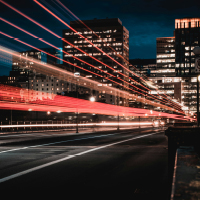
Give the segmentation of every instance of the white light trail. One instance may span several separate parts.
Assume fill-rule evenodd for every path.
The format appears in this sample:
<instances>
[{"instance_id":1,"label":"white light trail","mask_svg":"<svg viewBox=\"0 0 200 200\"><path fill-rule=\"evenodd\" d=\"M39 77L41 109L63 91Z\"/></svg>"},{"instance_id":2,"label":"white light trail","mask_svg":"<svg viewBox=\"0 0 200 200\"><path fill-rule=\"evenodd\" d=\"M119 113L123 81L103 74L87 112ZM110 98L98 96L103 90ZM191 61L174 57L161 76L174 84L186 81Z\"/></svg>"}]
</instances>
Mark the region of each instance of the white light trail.
<instances>
[{"instance_id":1,"label":"white light trail","mask_svg":"<svg viewBox=\"0 0 200 200\"><path fill-rule=\"evenodd\" d=\"M14 125L0 125L0 128L14 128L31 127L64 127L77 126L77 124L75 123L71 124L30 124ZM125 123L127 122L123 123L119 123L118 122L114 123L92 123L78 124L78 126L118 126L118 124L121 126L129 126L146 125L153 125L153 122L139 122Z\"/></svg>"}]
</instances>

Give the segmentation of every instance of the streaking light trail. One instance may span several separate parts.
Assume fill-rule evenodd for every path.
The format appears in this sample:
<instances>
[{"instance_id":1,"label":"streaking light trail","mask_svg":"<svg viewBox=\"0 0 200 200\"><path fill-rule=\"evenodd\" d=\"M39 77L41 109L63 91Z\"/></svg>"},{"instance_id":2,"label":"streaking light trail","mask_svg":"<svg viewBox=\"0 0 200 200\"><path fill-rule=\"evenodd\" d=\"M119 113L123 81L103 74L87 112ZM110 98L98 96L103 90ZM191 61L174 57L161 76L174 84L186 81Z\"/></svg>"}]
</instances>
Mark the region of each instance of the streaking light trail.
<instances>
[{"instance_id":1,"label":"streaking light trail","mask_svg":"<svg viewBox=\"0 0 200 200\"><path fill-rule=\"evenodd\" d=\"M39 26L52 34L53 32L48 29L34 20L29 17L21 12L10 5L6 3L2 0L0 0L1 3L2 1L2 3L15 11L26 18ZM35 0L35 2L39 4L41 6L46 10L47 9L48 13L49 12L60 21L63 23L63 21L65 25L68 26L70 26L65 23L65 22L58 17L50 11L41 4ZM167 101L164 100L166 103L170 101L170 105L171 103L174 107L178 107L176 108L183 113L181 110L180 106L177 104L176 104L168 98L167 97ZM117 72L123 76L127 76L124 74L119 72ZM97 47L95 47L95 46L92 42L91 44L96 48L100 49ZM58 35L54 33L53 35L55 36L59 36ZM81 36L87 40L88 39L81 35L79 36ZM119 78L118 79L124 82L124 80ZM112 82L119 84L120 83L115 82L111 80ZM162 101L163 101L162 98L157 100ZM130 88L128 87L127 87L123 86L128 89ZM131 80L135 82L135 80L131 79ZM125 67L120 64L123 68ZM111 79L109 79L106 77L107 80L109 80ZM114 58L112 58L109 56L112 60ZM99 62L99 61L97 58L96 60ZM135 92L135 90L132 90L131 88L131 90ZM152 96L155 96L151 94L149 94ZM118 62L114 60L114 61L118 63ZM129 72L133 73L132 71ZM125 83L129 84L128 82ZM93 57L92 57L93 59L95 58ZM145 87L142 85L141 85L141 86ZM144 91L145 93L147 92L145 91ZM110 68L109 65L108 67ZM125 69L127 70L126 67ZM75 31L74 29L73 31ZM103 53L105 53L104 51Z\"/></svg>"},{"instance_id":2,"label":"streaking light trail","mask_svg":"<svg viewBox=\"0 0 200 200\"><path fill-rule=\"evenodd\" d=\"M32 0L35 2L41 7L57 19L62 23L73 31L78 35L83 38L94 47L99 51L115 62L129 72L133 74L138 77L139 77L139 76L130 70L128 69L120 63L115 60L115 59L111 57L106 53L96 46L86 38L78 32L65 22L57 16L43 5L36 0ZM129 77L125 75L126 74L120 73L122 76ZM179 107L179 105L177 105L173 102L171 103L175 106L178 106ZM168 98L166 102L170 100L171 102L170 98L169 100ZM144 82L145 80L141 78ZM136 80L130 79L134 81ZM179 109L180 111L180 108L178 108Z\"/></svg>"},{"instance_id":3,"label":"streaking light trail","mask_svg":"<svg viewBox=\"0 0 200 200\"><path fill-rule=\"evenodd\" d=\"M78 20L78 22L82 23L88 30L93 31L93 32L98 38L102 38L98 35L89 27L82 21L71 11L62 3L58 0L55 0L56 2L62 6L62 8L63 8L69 12L74 18ZM115 54L118 56L122 58L126 62L130 65L134 67L137 73L142 74L147 80L148 78L148 77L140 72L139 70L138 72L136 67L135 67L127 61L119 54ZM163 95L168 99L166 100L170 100L170 101L172 100L167 98L169 98L168 95L167 96L164 92ZM116 52L115 49L114 50L111 46L107 46L113 51ZM155 88L158 92L159 94L159 90L156 88ZM107 44L105 41L104 44ZM146 82L144 79L143 80ZM132 78L131 80L133 80ZM152 82L151 84L153 84ZM141 86L143 86L142 84Z\"/></svg>"},{"instance_id":4,"label":"streaking light trail","mask_svg":"<svg viewBox=\"0 0 200 200\"><path fill-rule=\"evenodd\" d=\"M5 109L20 110L29 111L58 112L74 112L85 113L109 115L130 116L142 116L146 117L155 116L165 117L175 119L186 120L191 119L187 116L166 113L162 112L158 112L150 110L144 109L127 107L119 106L108 104L96 102L92 102L87 100L79 99L65 96L49 94L49 92L46 96L46 98L41 99L37 99L36 91L30 90L28 91L25 89L15 87L0 85L0 109Z\"/></svg>"},{"instance_id":5,"label":"streaking light trail","mask_svg":"<svg viewBox=\"0 0 200 200\"><path fill-rule=\"evenodd\" d=\"M113 123L115 122L111 123L107 123L108 122L104 123L86 123L84 124L82 123L77 125L79 126L88 126L86 127L91 126L118 126L116 125L123 126L139 126L137 125L145 126L149 126L147 125L152 126L153 124L153 122L141 122L125 123ZM15 125L0 125L0 128L16 128L33 127L65 127L78 126L76 125L78 124L66 124L62 123L64 124L31 124Z\"/></svg>"},{"instance_id":6,"label":"streaking light trail","mask_svg":"<svg viewBox=\"0 0 200 200\"><path fill-rule=\"evenodd\" d=\"M49 32L58 38L62 38L61 37L48 29L44 26L39 23L26 15L18 10L18 9L15 8L9 4L2 0L0 0L0 2L4 4L5 5L19 14L23 16L29 20L36 24L45 30Z\"/></svg>"},{"instance_id":7,"label":"streaking light trail","mask_svg":"<svg viewBox=\"0 0 200 200\"><path fill-rule=\"evenodd\" d=\"M98 76L102 77L104 77L100 75L85 69L76 65L74 65L74 64L57 57L49 53L37 48L22 41L17 38L15 38L11 36L2 32L0 32L2 34L10 38L14 38L14 40L15 40L23 44L35 49L44 53L46 53L46 54L61 60L64 62L67 62L65 63L70 64L83 70L88 71L91 73L92 73ZM9 24L13 26L14 25L15 28L19 29L24 32L32 36L32 34L19 27L9 22ZM60 49L56 47L57 46L52 45L49 43L45 41L40 38L38 39L45 43L57 49ZM77 58L78 57L71 56L81 61L82 62L86 63L86 64L95 68L98 68L82 60ZM131 85L131 84L118 77L118 79L130 85ZM140 94L143 94L139 92L131 89L127 87L128 90L132 90L132 91ZM107 73L108 75L116 77L114 75ZM3 20L3 21L8 22L7 20ZM97 69L99 70L104 72L103 70ZM137 86L133 86L135 87L138 89L140 89L136 87ZM148 94L145 90L144 92ZM155 99L157 98L153 98L152 97L150 98ZM65 53L70 54L68 53L64 51ZM38 38L37 36L34 37ZM112 80L111 80L112 82L114 81ZM1 17L0 20L2 19ZM117 84L119 84L118 82ZM125 87L124 85L123 87ZM153 94L152 96L154 96Z\"/></svg>"},{"instance_id":8,"label":"streaking light trail","mask_svg":"<svg viewBox=\"0 0 200 200\"><path fill-rule=\"evenodd\" d=\"M125 98L129 98L130 96L134 98L138 101L144 103L155 106L156 107L160 107L166 110L176 111L177 110L173 108L162 104L156 103L152 101L141 98L127 92L111 87L107 86L102 86L104 85L98 86L99 84L100 83L80 76L78 83L76 77L74 77L74 74L65 70L54 66L49 64L45 64L31 57L30 58L26 56L20 55L20 54L9 50L2 47L0 47L0 51L2 51L20 58L20 59L24 59L31 62L34 62L34 65L32 65L32 70L34 69L38 72L44 74L50 75L51 76L52 74L57 77L61 80L64 80L68 82L76 83L81 86L92 88L98 91L102 91L103 90L107 93L118 96Z\"/></svg>"}]
</instances>

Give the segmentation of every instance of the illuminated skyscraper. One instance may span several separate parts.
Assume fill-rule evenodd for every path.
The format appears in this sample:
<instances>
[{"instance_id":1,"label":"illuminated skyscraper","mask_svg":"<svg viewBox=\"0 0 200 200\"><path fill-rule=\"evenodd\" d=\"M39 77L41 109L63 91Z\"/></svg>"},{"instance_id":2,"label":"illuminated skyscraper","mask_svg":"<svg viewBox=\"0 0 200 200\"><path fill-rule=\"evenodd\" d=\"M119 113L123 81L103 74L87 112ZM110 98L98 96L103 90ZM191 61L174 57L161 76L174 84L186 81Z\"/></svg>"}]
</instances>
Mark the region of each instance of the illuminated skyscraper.
<instances>
[{"instance_id":1,"label":"illuminated skyscraper","mask_svg":"<svg viewBox=\"0 0 200 200\"><path fill-rule=\"evenodd\" d=\"M195 64L195 56L193 50L195 47L200 45L200 18L183 18L181 19L175 19L175 29L173 37L165 37L157 38L157 68L156 77L153 77L153 74L150 74L150 79L158 85L159 89L164 90L176 100L180 102L185 106L184 108L186 111L189 110L196 113L196 103L197 97L196 92L196 84L197 78L194 70Z\"/></svg>"},{"instance_id":2,"label":"illuminated skyscraper","mask_svg":"<svg viewBox=\"0 0 200 200\"><path fill-rule=\"evenodd\" d=\"M172 76L176 75L175 74L175 37L160 37L162 38L157 38L157 69L159 72L159 73L161 76L166 74L166 72Z\"/></svg>"},{"instance_id":3,"label":"illuminated skyscraper","mask_svg":"<svg viewBox=\"0 0 200 200\"><path fill-rule=\"evenodd\" d=\"M182 19L176 19L175 22L175 32L176 44L175 48L176 54L176 67L177 75L190 75L194 74L194 68L195 56L193 52L193 49L200 44L200 18L184 18Z\"/></svg>"},{"instance_id":4,"label":"illuminated skyscraper","mask_svg":"<svg viewBox=\"0 0 200 200\"><path fill-rule=\"evenodd\" d=\"M77 68L77 70L73 65L71 68L72 71L78 71L83 74L87 77L92 79L97 80L104 85L115 87L125 90L123 86L128 86L127 84L119 80L119 78L128 81L128 77L129 73L125 68L129 68L128 62L129 60L129 31L123 26L121 21L117 18L112 19L102 19L86 20L82 23L78 21L71 21L69 25L79 33L75 33L69 29L63 31L63 36L64 40L63 45L63 50L70 54L62 53L64 54L63 58L74 64L82 67L95 73L99 74L103 76L103 78L101 78L96 75ZM103 90L102 93L96 93L97 99L101 100L107 103L117 104L117 101L114 95L108 95L103 93ZM128 105L128 100L124 99L120 99L119 104L124 105ZM118 85L112 82L107 80L107 77L122 84L123 85ZM101 71L100 70L116 75L116 78L113 78L112 76ZM91 44L78 34L82 35L95 45ZM83 62L73 58L72 55L83 60ZM94 68L88 65L84 62L86 62L98 68ZM99 51L93 46L95 46L102 50L103 52ZM109 66L115 69L115 71L111 70L108 66ZM127 77L123 76L117 72L127 75ZM118 64L111 59L111 58L116 60ZM89 56L93 56L96 60L93 59ZM71 42L71 45L65 41ZM87 28L82 24L86 24ZM78 50L77 48L81 49L82 51ZM108 55L106 57L105 53ZM124 66L123 68L120 64Z\"/></svg>"}]
</instances>

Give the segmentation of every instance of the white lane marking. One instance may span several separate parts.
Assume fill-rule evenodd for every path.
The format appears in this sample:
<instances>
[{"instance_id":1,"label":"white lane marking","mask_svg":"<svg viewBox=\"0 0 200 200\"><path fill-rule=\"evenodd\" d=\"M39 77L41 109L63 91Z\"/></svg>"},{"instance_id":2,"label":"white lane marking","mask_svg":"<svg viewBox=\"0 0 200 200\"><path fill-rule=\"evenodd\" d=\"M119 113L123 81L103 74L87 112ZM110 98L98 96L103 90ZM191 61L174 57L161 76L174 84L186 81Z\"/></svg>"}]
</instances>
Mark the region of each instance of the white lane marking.
<instances>
[{"instance_id":1,"label":"white lane marking","mask_svg":"<svg viewBox=\"0 0 200 200\"><path fill-rule=\"evenodd\" d=\"M74 155L76 155L77 156L85 154L90 152L104 148L115 145L121 143L129 141L136 139L142 138L145 137L159 133L161 132L155 132L157 133L148 134L140 136L139 136L125 140L121 141L106 145L92 149L85 151Z\"/></svg>"},{"instance_id":2,"label":"white lane marking","mask_svg":"<svg viewBox=\"0 0 200 200\"><path fill-rule=\"evenodd\" d=\"M144 135L135 137L130 139L124 140L117 142L102 146L92 149L85 151L79 153L74 155L70 155L64 158L47 163L30 169L24 171L8 176L1 179L0 178L0 183L10 180L29 173L43 168L51 165L56 164L60 162L62 162L66 160L68 160L77 156L78 156L94 151L105 148L111 146L121 143L137 139L150 136L156 134L161 133L159 132L154 132L156 133L148 134Z\"/></svg>"},{"instance_id":3,"label":"white lane marking","mask_svg":"<svg viewBox=\"0 0 200 200\"><path fill-rule=\"evenodd\" d=\"M12 179L26 174L32 172L43 168L57 163L70 159L76 156L73 155L70 155L66 157L62 159L61 159L48 163L42 165L26 170L19 173L14 174L10 176L0 179L0 183L7 181Z\"/></svg>"},{"instance_id":4,"label":"white lane marking","mask_svg":"<svg viewBox=\"0 0 200 200\"><path fill-rule=\"evenodd\" d=\"M38 147L51 145L56 144L67 142L77 141L82 140L88 139L101 137L113 135L119 134L120 133L115 133L113 134L109 134L105 135L95 136L90 137L82 138L71 140L67 140L58 142L50 143L39 145L30 146L21 148L13 149L2 151L1 150L0 154L14 151L23 150L25 149Z\"/></svg>"}]
</instances>

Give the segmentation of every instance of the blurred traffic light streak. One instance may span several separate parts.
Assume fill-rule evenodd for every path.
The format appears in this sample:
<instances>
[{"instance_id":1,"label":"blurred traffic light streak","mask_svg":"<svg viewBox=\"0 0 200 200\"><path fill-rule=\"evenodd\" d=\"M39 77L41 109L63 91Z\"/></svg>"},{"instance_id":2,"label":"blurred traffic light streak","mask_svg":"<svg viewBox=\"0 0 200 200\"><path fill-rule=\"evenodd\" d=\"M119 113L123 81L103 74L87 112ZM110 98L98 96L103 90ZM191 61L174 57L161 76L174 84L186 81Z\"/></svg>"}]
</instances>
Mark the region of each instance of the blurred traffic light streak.
<instances>
[{"instance_id":1,"label":"blurred traffic light streak","mask_svg":"<svg viewBox=\"0 0 200 200\"><path fill-rule=\"evenodd\" d=\"M141 98L133 94L131 94L123 90L120 90L116 88L108 86L104 86L103 84L93 80L87 78L82 76L78 77L78 82L76 77L73 75L75 74L68 71L54 66L49 64L45 64L36 59L32 58L33 57L24 56L16 52L14 52L6 48L0 46L0 51L7 53L19 58L20 59L24 59L24 63L28 63L24 66L25 69L32 70L36 70L37 73L46 74L44 75L54 76L61 80L76 84L80 86L89 88L98 91L105 91L105 93L127 99L132 98L139 102L144 103L165 109L166 110L183 113L172 107L167 106L163 104L157 103L153 101L148 100L144 98ZM33 65L29 65L28 62L30 62L34 63ZM115 82L118 84L120 83ZM127 89L129 89L128 86Z\"/></svg>"},{"instance_id":2,"label":"blurred traffic light streak","mask_svg":"<svg viewBox=\"0 0 200 200\"><path fill-rule=\"evenodd\" d=\"M60 4L61 8L64 9L70 14L77 20L77 23L81 23L82 24L97 37L101 39L101 37L96 33L81 20L68 8L62 3L58 0L54 0L59 4ZM109 44L109 46L107 45L110 49L116 53L116 57L117 56L121 58L135 69L136 74L138 73L144 77L146 78L144 79L141 77L140 76L141 80L142 80L147 83L146 79L147 81L149 78L145 75L140 72L137 68L130 63L124 59L124 57L119 54L117 54L117 53ZM171 99L169 99L169 96L163 92L162 94L166 97L163 97L168 99L166 100L171 102ZM155 89L158 93L159 95L160 90L157 89L159 88L155 88ZM174 103L173 106L177 107L176 103L175 105ZM132 79L131 79L132 81L136 82L138 81L136 81ZM108 43L104 42L102 43L106 44ZM145 87L143 88L146 88L148 90L150 89ZM153 85L152 81L151 84ZM141 86L143 86L142 83ZM179 108L181 107L179 106L178 106ZM134 74L135 76L135 73Z\"/></svg>"},{"instance_id":3,"label":"blurred traffic light streak","mask_svg":"<svg viewBox=\"0 0 200 200\"><path fill-rule=\"evenodd\" d=\"M91 71L78 66L79 65L74 65L74 64L62 59L42 50L35 47L18 39L19 38L15 38L3 32L0 32L0 34L2 34L7 37L11 38L25 45L42 52L50 56L58 59L70 65L72 65L77 68L79 68L83 70L101 77L103 77L103 76L98 74ZM119 80L141 91L141 92L139 92L136 90L131 89L131 91L132 91L139 94L144 95L142 92L143 92L151 99L166 103L166 101L162 99L157 99L159 98L155 96L151 94L150 94L146 91L141 89L118 77L118 81ZM18 29L35 38L37 38L42 42L54 48L59 50L59 48L55 46L48 42L47 42L40 38L23 29L16 25L2 18L0 18L0 20L1 20ZM116 77L116 76L105 71L100 69L99 68L84 61L63 50L63 53L67 54L87 65L88 65L110 76L111 77ZM151 91L150 89L146 87L139 83L139 85L150 91ZM175 105L174 103L174 107L180 110L180 107L177 107L176 103ZM94 57L91 58L93 58L99 62L100 62L105 65L105 64L98 60ZM137 83L138 83L138 82L132 79L129 80L131 80ZM110 68L115 71L113 68L108 66ZM70 45L72 45L71 42ZM130 91L130 86L129 89Z\"/></svg>"},{"instance_id":4,"label":"blurred traffic light streak","mask_svg":"<svg viewBox=\"0 0 200 200\"><path fill-rule=\"evenodd\" d=\"M97 59L89 55L87 55L87 53L76 47L53 32L39 23L34 20L26 15L7 3L2 0L0 0L0 2L7 6L19 14L23 16L27 19L31 21L50 33L57 37L61 39L70 45L74 46L77 49L98 62L102 62ZM91 42L86 38L80 34L74 29L72 28L66 23L62 20L40 3L38 1L34 0L35 2L57 19L72 30L76 33L81 37L83 38L93 46L110 58L112 60L127 70L135 76L139 77L139 76L125 67L107 54L97 47ZM169 104L177 110L178 110L184 114L185 113L181 110L181 106L171 100L167 95L163 93L164 96L160 96L159 91L156 87L156 89L158 92L159 98L156 100L160 102L162 101L165 103ZM143 87L150 91L151 91L150 89L139 83L133 79L122 73L118 72L120 74L125 77L129 78L131 81L136 82ZM153 96L155 95L153 95L148 93L144 90L142 91L146 93L146 97ZM139 92L129 88L130 87L122 86L125 88L133 91L139 93ZM115 81L113 81L107 77L105 77L106 79L111 81L119 85L119 83ZM101 63L108 67L114 71L116 70L109 66L104 63ZM119 80L127 83L128 85L129 83L118 77ZM147 82L141 77L139 78L145 82ZM42 39L35 36L35 38L37 38L42 41ZM8 21L4 19L4 22ZM90 73L95 73L90 71ZM32 34L26 33L30 35ZM137 88L140 90L142 89ZM17 40L16 37L15 40ZM43 42L45 42L44 39ZM158 97L154 98L155 99Z\"/></svg>"},{"instance_id":5,"label":"blurred traffic light streak","mask_svg":"<svg viewBox=\"0 0 200 200\"><path fill-rule=\"evenodd\" d=\"M31 111L54 112L73 112L86 113L106 115L132 116L137 116L150 117L156 116L174 119L185 120L190 120L189 116L180 115L154 111L145 109L126 107L96 102L93 102L86 100L65 96L57 95L49 93L43 94L43 98L38 99L37 96L38 91L29 90L10 86L0 85L0 109L13 110Z\"/></svg>"},{"instance_id":6,"label":"blurred traffic light streak","mask_svg":"<svg viewBox=\"0 0 200 200\"><path fill-rule=\"evenodd\" d=\"M134 76L139 77L139 76L132 71L130 70L110 56L101 49L99 48L89 40L73 28L52 12L43 5L36 0L32 0L35 2L41 7L54 17L66 26L71 29L71 30L82 38L86 40L85 41L92 45L92 46L105 55L117 64L119 65L127 71L132 74L134 74ZM124 77L126 77L135 82L137 82L134 80L130 77L120 72L117 73L121 74ZM181 106L177 105L173 102L172 103L174 107L176 107L178 106L179 108L176 109L181 110L180 107ZM107 66L104 62L104 65L108 67L114 71L116 70L109 66ZM165 103L169 103L170 99L168 99L166 100L168 101L164 100ZM148 90L150 90L151 89L147 88L141 84L139 83L140 85L144 87ZM82 50L76 47L75 48L77 49L82 52L83 52ZM118 77L118 78L124 82L129 83L123 80ZM63 39L63 41L67 42L69 45L69 42ZM142 80L146 82L142 77L140 77L141 79ZM146 91L143 92L147 93L149 95ZM84 52L85 54L87 53L85 52ZM98 62L100 61L98 60L97 60ZM163 98L164 97L160 98L163 99Z\"/></svg>"}]
</instances>

